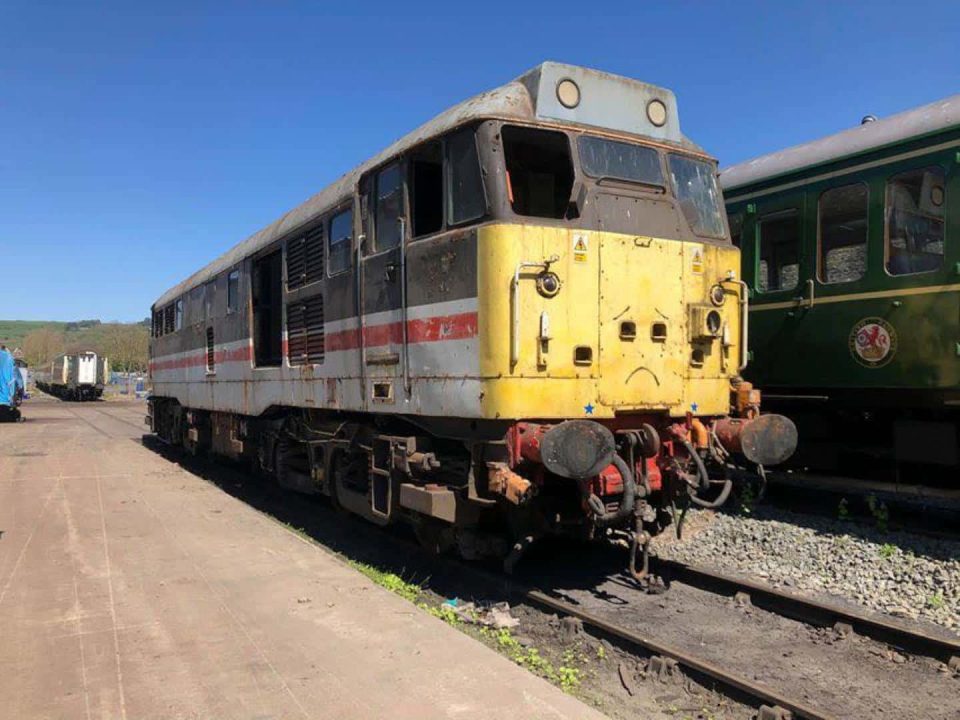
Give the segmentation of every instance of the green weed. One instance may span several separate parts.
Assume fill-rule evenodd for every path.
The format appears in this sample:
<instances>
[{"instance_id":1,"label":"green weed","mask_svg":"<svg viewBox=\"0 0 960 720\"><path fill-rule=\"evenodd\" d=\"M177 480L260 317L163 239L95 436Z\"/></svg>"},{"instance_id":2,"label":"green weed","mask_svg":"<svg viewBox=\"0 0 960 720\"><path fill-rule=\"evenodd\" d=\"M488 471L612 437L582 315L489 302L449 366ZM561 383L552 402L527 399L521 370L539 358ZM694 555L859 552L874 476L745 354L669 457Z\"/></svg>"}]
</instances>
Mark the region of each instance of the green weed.
<instances>
[{"instance_id":1,"label":"green weed","mask_svg":"<svg viewBox=\"0 0 960 720\"><path fill-rule=\"evenodd\" d=\"M879 551L879 555L884 559L890 559L897 553L897 548L894 544L886 543L880 547Z\"/></svg>"}]
</instances>

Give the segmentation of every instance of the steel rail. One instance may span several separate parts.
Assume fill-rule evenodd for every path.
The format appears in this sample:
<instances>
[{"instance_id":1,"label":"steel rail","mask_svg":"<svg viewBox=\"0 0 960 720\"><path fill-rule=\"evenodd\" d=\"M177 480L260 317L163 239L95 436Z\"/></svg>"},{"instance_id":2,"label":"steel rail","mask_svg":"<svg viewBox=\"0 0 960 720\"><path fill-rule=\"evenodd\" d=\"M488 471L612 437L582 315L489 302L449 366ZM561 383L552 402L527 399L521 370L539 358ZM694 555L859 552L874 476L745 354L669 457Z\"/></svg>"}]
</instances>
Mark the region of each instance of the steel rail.
<instances>
[{"instance_id":1,"label":"steel rail","mask_svg":"<svg viewBox=\"0 0 960 720\"><path fill-rule=\"evenodd\" d=\"M672 560L656 559L655 566L670 578L679 582L720 594L734 596L738 593L747 593L753 606L805 623L826 627L847 624L850 631L877 641L893 645L910 653L934 658L944 663L960 666L960 639L954 640L903 626L895 622L859 610L782 591L758 582L724 574L717 571Z\"/></svg>"}]
</instances>

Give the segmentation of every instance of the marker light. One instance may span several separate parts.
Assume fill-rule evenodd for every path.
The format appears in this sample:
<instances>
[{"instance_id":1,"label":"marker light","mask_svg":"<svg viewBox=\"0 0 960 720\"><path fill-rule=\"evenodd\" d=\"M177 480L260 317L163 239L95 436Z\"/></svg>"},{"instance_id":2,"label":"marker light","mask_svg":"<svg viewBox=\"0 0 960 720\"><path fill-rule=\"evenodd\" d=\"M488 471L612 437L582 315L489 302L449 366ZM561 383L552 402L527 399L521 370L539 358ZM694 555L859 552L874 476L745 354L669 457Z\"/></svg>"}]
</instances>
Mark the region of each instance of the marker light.
<instances>
[{"instance_id":1,"label":"marker light","mask_svg":"<svg viewBox=\"0 0 960 720\"><path fill-rule=\"evenodd\" d=\"M661 127L666 123L667 117L667 109L664 103L657 99L652 99L647 105L647 117L654 126Z\"/></svg>"},{"instance_id":2,"label":"marker light","mask_svg":"<svg viewBox=\"0 0 960 720\"><path fill-rule=\"evenodd\" d=\"M580 90L577 84L573 80L567 79L562 79L557 84L556 90L557 98L562 105L569 109L575 108L580 103Z\"/></svg>"}]
</instances>

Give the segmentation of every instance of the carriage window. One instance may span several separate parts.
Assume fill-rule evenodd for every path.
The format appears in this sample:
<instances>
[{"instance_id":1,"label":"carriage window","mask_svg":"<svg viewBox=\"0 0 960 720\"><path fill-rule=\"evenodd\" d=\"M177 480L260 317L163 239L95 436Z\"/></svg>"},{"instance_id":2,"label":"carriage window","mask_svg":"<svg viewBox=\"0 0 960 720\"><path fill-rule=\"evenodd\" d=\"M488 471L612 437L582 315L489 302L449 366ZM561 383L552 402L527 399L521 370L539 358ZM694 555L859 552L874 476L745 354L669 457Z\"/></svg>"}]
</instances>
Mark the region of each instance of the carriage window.
<instances>
[{"instance_id":1,"label":"carriage window","mask_svg":"<svg viewBox=\"0 0 960 720\"><path fill-rule=\"evenodd\" d=\"M658 152L652 148L609 140L590 136L581 136L578 143L580 159L583 170L589 176L600 179L608 178L661 187L665 186Z\"/></svg>"},{"instance_id":2,"label":"carriage window","mask_svg":"<svg viewBox=\"0 0 960 720\"><path fill-rule=\"evenodd\" d=\"M336 215L331 219L328 240L328 262L329 274L333 276L349 268L351 264L352 236L352 208Z\"/></svg>"},{"instance_id":3,"label":"carriage window","mask_svg":"<svg viewBox=\"0 0 960 720\"><path fill-rule=\"evenodd\" d=\"M788 210L763 217L759 220L759 257L756 289L762 292L769 292L790 290L797 287L799 280L800 220L798 210Z\"/></svg>"},{"instance_id":4,"label":"carriage window","mask_svg":"<svg viewBox=\"0 0 960 720\"><path fill-rule=\"evenodd\" d=\"M892 275L903 275L933 271L942 267L944 256L944 170L939 167L929 167L899 174L889 179L886 190L885 230L886 246L886 269Z\"/></svg>"},{"instance_id":5,"label":"carriage window","mask_svg":"<svg viewBox=\"0 0 960 720\"><path fill-rule=\"evenodd\" d=\"M867 240L868 187L864 184L855 184L828 190L821 194L818 206L819 240L818 277L822 283L840 283L858 280L866 275Z\"/></svg>"},{"instance_id":6,"label":"carriage window","mask_svg":"<svg viewBox=\"0 0 960 720\"><path fill-rule=\"evenodd\" d=\"M227 314L232 313L237 311L239 307L239 278L240 274L238 270L233 270L228 274L227 293Z\"/></svg>"},{"instance_id":7,"label":"carriage window","mask_svg":"<svg viewBox=\"0 0 960 720\"><path fill-rule=\"evenodd\" d=\"M574 178L568 138L564 133L509 126L502 128L502 135L507 172L506 177L508 198L515 213L519 215L563 219L569 204Z\"/></svg>"},{"instance_id":8,"label":"carriage window","mask_svg":"<svg viewBox=\"0 0 960 720\"><path fill-rule=\"evenodd\" d=\"M471 129L451 136L446 140L447 189L447 220L449 225L458 225L482 217L487 211L487 204L474 133Z\"/></svg>"},{"instance_id":9,"label":"carriage window","mask_svg":"<svg viewBox=\"0 0 960 720\"><path fill-rule=\"evenodd\" d=\"M375 250L380 251L399 246L401 240L399 219L403 216L403 187L400 164L393 164L380 172L376 179L376 207Z\"/></svg>"},{"instance_id":10,"label":"carriage window","mask_svg":"<svg viewBox=\"0 0 960 720\"><path fill-rule=\"evenodd\" d=\"M669 154L669 169L674 192L683 213L694 233L700 236L719 238L724 238L724 229L721 214L721 195L716 180L716 166L711 163L680 155Z\"/></svg>"},{"instance_id":11,"label":"carriage window","mask_svg":"<svg viewBox=\"0 0 960 720\"><path fill-rule=\"evenodd\" d=\"M432 143L417 151L410 160L411 198L412 237L420 237L440 231L443 225L443 174L442 151L440 143Z\"/></svg>"},{"instance_id":12,"label":"carriage window","mask_svg":"<svg viewBox=\"0 0 960 720\"><path fill-rule=\"evenodd\" d=\"M743 221L743 217L742 213L736 213L736 214L728 216L728 221L732 244L737 247L741 247L741 236Z\"/></svg>"}]
</instances>

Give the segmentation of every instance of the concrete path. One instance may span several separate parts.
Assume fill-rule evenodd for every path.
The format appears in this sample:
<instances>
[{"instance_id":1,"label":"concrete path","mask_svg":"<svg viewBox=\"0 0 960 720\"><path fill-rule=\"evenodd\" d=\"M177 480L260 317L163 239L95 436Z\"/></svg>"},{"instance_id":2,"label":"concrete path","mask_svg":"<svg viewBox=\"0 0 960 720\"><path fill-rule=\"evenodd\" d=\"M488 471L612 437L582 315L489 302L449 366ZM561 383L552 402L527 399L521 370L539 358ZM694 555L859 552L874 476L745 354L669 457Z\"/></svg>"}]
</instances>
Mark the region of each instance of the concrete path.
<instances>
[{"instance_id":1,"label":"concrete path","mask_svg":"<svg viewBox=\"0 0 960 720\"><path fill-rule=\"evenodd\" d=\"M37 399L26 404L26 423L0 426L0 716L20 719L267 718L516 718L599 719L603 716L358 574L331 555L142 445L144 403L75 403Z\"/></svg>"}]
</instances>

